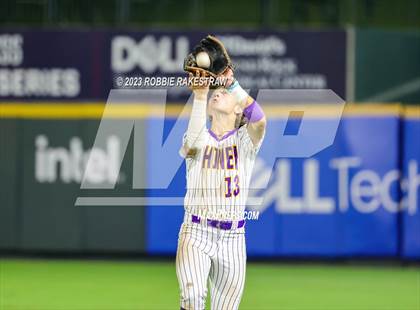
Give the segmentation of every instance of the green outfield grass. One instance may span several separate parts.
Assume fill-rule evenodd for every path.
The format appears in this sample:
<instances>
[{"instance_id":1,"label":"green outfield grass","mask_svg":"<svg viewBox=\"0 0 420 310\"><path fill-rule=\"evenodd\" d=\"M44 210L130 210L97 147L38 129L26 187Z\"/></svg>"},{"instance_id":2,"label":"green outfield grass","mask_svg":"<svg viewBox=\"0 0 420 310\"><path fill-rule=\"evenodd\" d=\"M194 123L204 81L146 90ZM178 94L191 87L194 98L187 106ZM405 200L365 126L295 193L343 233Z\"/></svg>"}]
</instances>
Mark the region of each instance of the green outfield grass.
<instances>
[{"instance_id":1,"label":"green outfield grass","mask_svg":"<svg viewBox=\"0 0 420 310\"><path fill-rule=\"evenodd\" d=\"M76 310L99 309L104 310L113 309L117 310L134 309L178 309L178 289L174 264L163 262L142 262L45 260L18 260L2 259L0 263L0 310L14 309L31 310ZM416 310L420 309L420 268L416 267L334 266L307 264L274 264L248 263L246 286L240 309L291 309L348 310L357 309L364 310L405 309Z\"/></svg>"}]
</instances>

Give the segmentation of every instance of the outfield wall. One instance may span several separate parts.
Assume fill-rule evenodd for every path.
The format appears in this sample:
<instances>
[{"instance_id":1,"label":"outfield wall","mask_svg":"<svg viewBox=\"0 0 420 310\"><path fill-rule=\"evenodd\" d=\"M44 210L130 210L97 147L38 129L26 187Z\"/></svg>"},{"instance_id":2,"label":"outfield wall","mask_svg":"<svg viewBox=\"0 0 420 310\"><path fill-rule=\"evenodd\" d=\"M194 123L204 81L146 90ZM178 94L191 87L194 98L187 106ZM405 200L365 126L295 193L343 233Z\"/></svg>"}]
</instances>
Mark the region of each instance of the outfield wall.
<instances>
[{"instance_id":1,"label":"outfield wall","mask_svg":"<svg viewBox=\"0 0 420 310\"><path fill-rule=\"evenodd\" d=\"M94 186L89 189L79 189L87 156L93 145L103 111L103 104L0 104L0 170L2 176L0 190L0 249L5 250L25 250L71 252L121 252L174 255L176 247L177 235L183 212L182 206L163 206L156 202L156 197L177 197L182 200L185 190L185 166L178 155L179 143L187 125L187 118L180 117L178 125L174 126L180 107L176 105L166 111L166 121L159 117L155 107L143 105L133 109L131 105L123 107L109 120L120 125L135 118L135 127L126 150L123 144L124 137L110 132L104 139L102 148L94 148L96 164L85 176ZM334 144L309 159L272 158L280 147L275 130L284 119L284 114L271 110L265 142L261 150L255 174L256 179L272 171L268 187L259 192L265 202L255 210L261 211L259 219L246 222L248 256L285 257L395 257L409 259L420 259L420 167L420 110L416 107L375 105L346 107ZM149 206L75 206L77 197L149 197ZM164 179L170 181L167 189L133 189L133 161L137 181L149 187ZM119 176L115 188L103 189L103 185L110 185L114 174ZM329 122L329 117L322 117L322 108L316 121ZM299 126L294 119L289 119L290 126ZM118 164L119 158L124 158L121 170Z\"/></svg>"},{"instance_id":2,"label":"outfield wall","mask_svg":"<svg viewBox=\"0 0 420 310\"><path fill-rule=\"evenodd\" d=\"M182 197L185 192L185 167L177 154L187 119L180 117L181 126L174 126L179 113L179 105L172 105L165 110L165 122L154 106L123 107L115 113L112 122L119 126L135 116L135 130L126 150L124 133L109 133L93 151L96 159L95 167L86 174L93 188L80 189L87 158L95 139L106 100L111 89L119 88L117 77L184 77L182 63L185 56L200 39L209 32L221 36L238 68L235 74L245 88L251 88L251 94L260 89L330 89L344 99L417 102L418 34L359 29L320 31L235 31L175 31L111 29L40 29L2 28L0 35L0 249L72 252L113 251L174 254L178 229L182 216L182 207L159 206L159 198ZM275 159L277 151L282 149L277 130L285 123L284 115L272 110L268 134L258 162L256 177L274 172L266 190L260 192L266 199L260 209L261 217L247 224L249 254L253 256L276 256L325 257L370 256L420 258L419 180L419 109L377 105L347 108L333 145L310 159ZM103 197L107 203L117 196L128 200L147 196L148 207L118 206L74 206L77 197L96 197ZM168 87L168 101L184 102L190 93L187 87ZM328 111L320 109L317 121L328 123ZM290 128L299 128L299 121L289 119ZM149 188L166 181L165 190ZM391 60L399 64L394 68L382 66ZM133 189L133 178L145 188ZM397 180L400 174L404 178L400 186ZM116 174L119 178L114 188L113 179ZM315 184L315 188L306 188L304 184Z\"/></svg>"},{"instance_id":3,"label":"outfield wall","mask_svg":"<svg viewBox=\"0 0 420 310\"><path fill-rule=\"evenodd\" d=\"M127 88L127 83L118 84L117 77L135 77L142 78L142 86L150 86L152 82L146 84L146 78L175 78L184 77L183 62L185 57L203 37L210 33L217 35L224 43L237 67L235 74L245 88L258 89L331 89L341 97L345 97L346 51L346 30L316 31L216 31L212 29L200 31L166 31L152 30L128 31L123 29L71 30L44 29L40 30L28 30L3 27L0 31L0 100L71 100L75 101L86 100L105 101L111 88ZM188 87L167 87L169 101L184 101L190 94Z\"/></svg>"}]
</instances>

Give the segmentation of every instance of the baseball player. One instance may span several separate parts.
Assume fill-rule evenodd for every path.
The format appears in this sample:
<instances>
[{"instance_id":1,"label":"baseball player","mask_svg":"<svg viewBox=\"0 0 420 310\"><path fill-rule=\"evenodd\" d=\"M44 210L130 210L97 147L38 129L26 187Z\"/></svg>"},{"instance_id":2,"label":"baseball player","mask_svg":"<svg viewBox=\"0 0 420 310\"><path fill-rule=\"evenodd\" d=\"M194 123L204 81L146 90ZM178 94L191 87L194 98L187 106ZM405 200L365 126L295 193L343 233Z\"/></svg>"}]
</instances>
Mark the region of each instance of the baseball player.
<instances>
[{"instance_id":1,"label":"baseball player","mask_svg":"<svg viewBox=\"0 0 420 310\"><path fill-rule=\"evenodd\" d=\"M210 285L211 309L238 309L243 291L245 280L246 254L244 228L245 224L244 212L253 165L265 134L266 118L259 104L242 89L238 82L233 79L233 70L229 67L222 73L231 80L229 87L215 89L208 100L209 88L207 84L193 88L193 101L191 115L180 152L186 161L187 192L184 201L185 215L179 234L176 261L176 271L180 289L180 309L204 309L207 293L207 281ZM204 76L202 72L196 70L196 77ZM206 127L206 119L210 119L210 128Z\"/></svg>"}]
</instances>

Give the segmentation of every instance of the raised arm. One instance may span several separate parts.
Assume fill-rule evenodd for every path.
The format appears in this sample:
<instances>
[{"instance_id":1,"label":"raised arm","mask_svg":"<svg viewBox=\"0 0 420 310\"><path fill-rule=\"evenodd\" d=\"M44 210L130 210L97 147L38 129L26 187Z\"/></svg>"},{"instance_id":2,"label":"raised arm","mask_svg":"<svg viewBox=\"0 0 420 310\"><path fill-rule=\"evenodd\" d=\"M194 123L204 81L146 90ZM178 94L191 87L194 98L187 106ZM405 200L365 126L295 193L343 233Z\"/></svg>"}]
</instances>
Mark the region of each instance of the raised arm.
<instances>
[{"instance_id":1,"label":"raised arm","mask_svg":"<svg viewBox=\"0 0 420 310\"><path fill-rule=\"evenodd\" d=\"M228 89L235 97L241 106L243 110L244 115L249 121L247 128L248 133L252 141L255 146L260 142L264 135L265 130L266 126L266 118L264 113L260 105L244 90L243 90L238 81L233 78L233 71L229 68L225 74L227 78L231 80L231 84Z\"/></svg>"},{"instance_id":2,"label":"raised arm","mask_svg":"<svg viewBox=\"0 0 420 310\"><path fill-rule=\"evenodd\" d=\"M202 133L206 130L206 117L207 97L209 90L208 84L204 85L192 86L193 94L194 97L192 107L191 114L183 146L181 147L180 152L181 156L185 157L193 157L197 154L198 150L204 146L204 141ZM199 72L196 77L200 77ZM194 78L191 74L189 78Z\"/></svg>"},{"instance_id":3,"label":"raised arm","mask_svg":"<svg viewBox=\"0 0 420 310\"><path fill-rule=\"evenodd\" d=\"M262 138L263 138L266 126L266 118L264 113L260 105L250 96L248 96L246 101L246 105L244 109L244 114L249 121L247 128L248 133L254 145L258 145Z\"/></svg>"}]
</instances>

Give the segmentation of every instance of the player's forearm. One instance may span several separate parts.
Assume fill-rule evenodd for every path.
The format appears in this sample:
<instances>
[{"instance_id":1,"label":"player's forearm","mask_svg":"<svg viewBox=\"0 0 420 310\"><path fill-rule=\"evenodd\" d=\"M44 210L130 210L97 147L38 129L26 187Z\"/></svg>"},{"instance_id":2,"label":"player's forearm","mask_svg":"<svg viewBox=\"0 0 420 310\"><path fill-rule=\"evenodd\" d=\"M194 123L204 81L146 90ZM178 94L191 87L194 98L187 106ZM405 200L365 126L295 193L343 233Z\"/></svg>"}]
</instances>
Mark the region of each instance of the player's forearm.
<instances>
[{"instance_id":1,"label":"player's forearm","mask_svg":"<svg viewBox=\"0 0 420 310\"><path fill-rule=\"evenodd\" d=\"M199 93L195 93L193 102L192 106L191 115L188 126L187 132L186 143L188 148L198 148L202 147L203 142L201 138L201 133L205 130L206 124L206 112L207 98L207 94Z\"/></svg>"},{"instance_id":2,"label":"player's forearm","mask_svg":"<svg viewBox=\"0 0 420 310\"><path fill-rule=\"evenodd\" d=\"M232 93L235 97L237 101L241 106L242 109L244 109L252 104L255 100L255 99L248 94L241 86L237 80L235 80L233 84L228 87L228 91Z\"/></svg>"},{"instance_id":3,"label":"player's forearm","mask_svg":"<svg viewBox=\"0 0 420 310\"><path fill-rule=\"evenodd\" d=\"M237 80L234 80L234 82L227 89L235 98L237 102L241 105L242 109L243 109L250 104L249 100L253 101L253 98L249 96L247 92L243 89Z\"/></svg>"},{"instance_id":4,"label":"player's forearm","mask_svg":"<svg viewBox=\"0 0 420 310\"><path fill-rule=\"evenodd\" d=\"M236 79L233 84L228 87L228 91L236 98L236 100L241 106L244 111L245 115L251 123L256 126L260 127L265 123L265 119L263 110L255 100L255 99L248 94L241 86ZM261 120L261 124L257 123ZM264 121L263 119L264 116Z\"/></svg>"},{"instance_id":5,"label":"player's forearm","mask_svg":"<svg viewBox=\"0 0 420 310\"><path fill-rule=\"evenodd\" d=\"M256 100L255 101L252 97L248 97L253 101L245 107L243 111L244 116L248 119L249 125L249 126L254 128L257 129L264 129L266 124L266 119L265 114L262 108Z\"/></svg>"},{"instance_id":6,"label":"player's forearm","mask_svg":"<svg viewBox=\"0 0 420 310\"><path fill-rule=\"evenodd\" d=\"M256 122L248 124L248 131L252 141L253 141L254 144L257 144L260 140L263 137L266 126L267 121L265 115L263 118Z\"/></svg>"},{"instance_id":7,"label":"player's forearm","mask_svg":"<svg viewBox=\"0 0 420 310\"><path fill-rule=\"evenodd\" d=\"M248 97L248 105L244 108L243 112L244 116L248 119L248 124L247 129L251 139L256 146L262 138L264 134L267 122L265 114L262 108L257 101L252 98L253 97Z\"/></svg>"}]
</instances>

